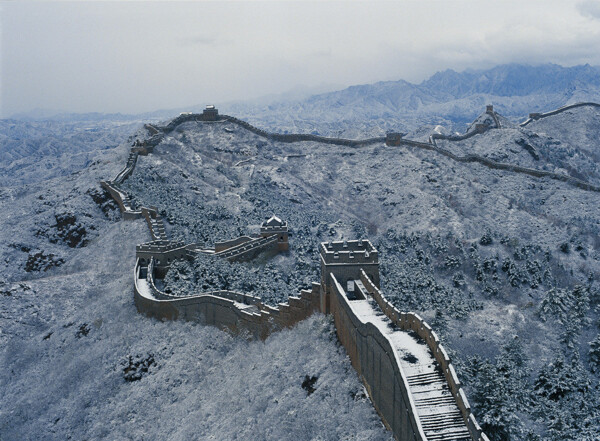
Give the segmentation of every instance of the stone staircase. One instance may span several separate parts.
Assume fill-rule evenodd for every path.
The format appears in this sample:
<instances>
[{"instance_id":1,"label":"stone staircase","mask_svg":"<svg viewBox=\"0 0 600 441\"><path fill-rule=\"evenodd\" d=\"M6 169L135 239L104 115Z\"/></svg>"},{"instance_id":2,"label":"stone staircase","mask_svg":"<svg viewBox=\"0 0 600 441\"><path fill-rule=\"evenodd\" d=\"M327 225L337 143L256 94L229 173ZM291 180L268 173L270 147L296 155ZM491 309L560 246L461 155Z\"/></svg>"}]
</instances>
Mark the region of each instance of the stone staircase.
<instances>
[{"instance_id":1,"label":"stone staircase","mask_svg":"<svg viewBox=\"0 0 600 441\"><path fill-rule=\"evenodd\" d=\"M137 160L138 156L138 152L130 152L128 158L125 168L121 171L113 181L115 183L120 184L124 182L126 178L131 175L135 167Z\"/></svg>"},{"instance_id":2,"label":"stone staircase","mask_svg":"<svg viewBox=\"0 0 600 441\"><path fill-rule=\"evenodd\" d=\"M441 370L437 368L436 364L412 365L405 363L403 367L417 410L421 424L428 440L433 441L464 441L471 440L470 435Z\"/></svg>"},{"instance_id":3,"label":"stone staircase","mask_svg":"<svg viewBox=\"0 0 600 441\"><path fill-rule=\"evenodd\" d=\"M158 214L156 218L151 218L148 223L152 234L153 240L163 240L167 241L168 239L165 228L164 224L161 217Z\"/></svg>"},{"instance_id":4,"label":"stone staircase","mask_svg":"<svg viewBox=\"0 0 600 441\"><path fill-rule=\"evenodd\" d=\"M415 404L418 418L424 433L428 441L473 441L467 425L438 363L426 342L415 333L401 329L392 322L381 310L376 302L372 298L368 297L364 299L350 300L353 309L363 321L372 323L385 335L389 338L400 360L401 367L407 379L409 390ZM357 279L354 284L362 286Z\"/></svg>"}]
</instances>

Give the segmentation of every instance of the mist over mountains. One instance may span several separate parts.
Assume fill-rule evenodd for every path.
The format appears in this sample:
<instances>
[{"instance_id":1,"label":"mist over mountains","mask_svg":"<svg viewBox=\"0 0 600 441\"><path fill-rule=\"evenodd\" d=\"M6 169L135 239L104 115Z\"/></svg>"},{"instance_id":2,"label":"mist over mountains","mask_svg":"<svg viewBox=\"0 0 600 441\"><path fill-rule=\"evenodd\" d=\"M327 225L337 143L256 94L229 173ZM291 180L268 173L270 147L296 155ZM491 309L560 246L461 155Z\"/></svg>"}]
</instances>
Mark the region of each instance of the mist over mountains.
<instances>
[{"instance_id":1,"label":"mist over mountains","mask_svg":"<svg viewBox=\"0 0 600 441\"><path fill-rule=\"evenodd\" d=\"M282 128L291 132L296 131L336 134L341 130L347 135L373 133L389 130L412 130L425 123L446 125L459 132L478 115L485 104L493 104L499 113L515 120L523 120L529 112L550 110L564 105L581 101L600 101L600 67L587 65L564 67L553 64L534 66L515 64L506 64L483 70L466 70L460 73L450 69L436 73L418 85L402 80L351 86L342 90L312 95L300 99L301 91L295 90L293 94L283 94L255 100L214 104L224 113L232 114L263 126L267 129ZM194 106L150 111L134 115L94 113L81 114L39 109L15 115L11 119L26 120L90 121L105 120L154 120L168 118L182 111L200 112L207 103L201 102Z\"/></svg>"},{"instance_id":2,"label":"mist over mountains","mask_svg":"<svg viewBox=\"0 0 600 441\"><path fill-rule=\"evenodd\" d=\"M529 112L542 111L581 101L598 101L600 97L600 68L589 65L570 67L549 64L538 66L507 64L484 70L467 70L459 73L449 69L435 74L418 85L402 80L352 86L343 90L311 96L306 99L293 102L282 102L259 106L248 103L226 106L226 110L271 128L281 125L282 119L293 120L295 125L289 130L312 129L322 133L331 133L335 130L331 124L359 127L361 133L372 133L376 127L386 130L412 130L425 123L445 125L461 132L478 115L486 104L493 104L499 113L514 120L523 120Z\"/></svg>"},{"instance_id":3,"label":"mist over mountains","mask_svg":"<svg viewBox=\"0 0 600 441\"><path fill-rule=\"evenodd\" d=\"M435 74L417 87L427 89L433 92L444 93L453 98L461 98L480 93L502 97L521 96L543 93L565 93L565 95L578 89L584 89L589 86L600 87L600 68L588 65L568 67L550 64L535 67L531 66L515 64L499 65L489 70L468 70L458 73L450 69Z\"/></svg>"}]
</instances>

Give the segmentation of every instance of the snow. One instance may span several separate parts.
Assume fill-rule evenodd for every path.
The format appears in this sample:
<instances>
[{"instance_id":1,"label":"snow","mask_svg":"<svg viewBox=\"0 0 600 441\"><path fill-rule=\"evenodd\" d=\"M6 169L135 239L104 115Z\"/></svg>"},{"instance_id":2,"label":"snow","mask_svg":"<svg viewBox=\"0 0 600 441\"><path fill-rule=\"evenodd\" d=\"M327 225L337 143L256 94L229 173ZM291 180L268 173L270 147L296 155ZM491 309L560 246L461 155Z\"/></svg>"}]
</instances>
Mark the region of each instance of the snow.
<instances>
[{"instance_id":1,"label":"snow","mask_svg":"<svg viewBox=\"0 0 600 441\"><path fill-rule=\"evenodd\" d=\"M156 300L152 293L150 286L147 280L146 279L142 279L136 278L135 280L135 284L138 291L141 296L148 299L155 300Z\"/></svg>"},{"instance_id":2,"label":"snow","mask_svg":"<svg viewBox=\"0 0 600 441\"><path fill-rule=\"evenodd\" d=\"M429 366L436 365L436 362L431 351L425 342L414 334L404 330L394 329L390 326L391 322L389 318L383 314L374 300L370 299L368 300L354 300L349 302L350 306L357 316L365 323L369 322L374 324L390 341L397 354L403 368L418 365ZM404 360L412 355L416 359L412 364Z\"/></svg>"},{"instance_id":3,"label":"snow","mask_svg":"<svg viewBox=\"0 0 600 441\"><path fill-rule=\"evenodd\" d=\"M263 342L247 342L211 328L183 322L161 323L138 314L133 304L132 281L136 244L151 240L144 220L124 222L109 202L93 202L99 181L113 178L125 165L131 143L125 140L140 123L85 123L85 128L96 127L98 132L79 130L77 123L0 121L0 261L4 266L0 278L0 429L1 439L211 439L257 438L270 439L389 439L335 337L330 320L319 315ZM598 335L597 295L600 277L600 195L563 183L490 169L478 164L459 164L428 150L378 145L357 149L313 143L284 144L265 140L229 123L206 125L187 123L173 132L148 157L140 157L135 173L122 185L137 202L164 210L170 237L206 244L247 234L273 212L291 225L290 253L258 259L256 266L240 264L238 273L254 274L250 291L263 292L273 304L319 280L316 244L321 240L368 237L379 244L383 293L395 304L409 304L431 322L438 312L444 316L434 328L455 360L460 380L469 381L465 367L473 355L493 361L509 338L518 334L527 352L531 381L559 354L573 354L560 340L564 329L553 317L542 322L537 311L551 286L570 291L577 284L590 288L584 329L574 342L588 381L596 388L599 378L588 370L588 343ZM503 121L503 127L445 147L543 169L559 169L592 182L599 182L597 137L600 129L598 110L580 108L518 128ZM401 116L377 115L366 107L343 120L323 106L303 122L296 118L310 107L252 113L251 122L280 131L308 129L348 137L382 135L388 129L412 129L409 138L424 140L433 132L450 133L481 112L489 96L478 94L425 108L404 121ZM550 403L556 414L531 407L509 415L543 436L551 418L570 412L566 404L583 398L594 407L598 394ZM497 112L506 107L551 110L560 93L503 98L494 102ZM125 382L122 362L153 354L156 361L138 382ZM541 263L539 287L518 280L513 287L501 265L507 259L522 271L514 276L534 280L528 264ZM401 333L390 336L426 364L427 350ZM305 375L318 375L317 391L309 397L300 386ZM82 227L86 240L69 247L67 238ZM76 215L76 222L61 229L57 219L66 214ZM479 421L478 404L493 422L494 409L472 400ZM478 271L487 260L499 263L497 272ZM478 245L487 229L495 241L489 246ZM459 259L456 267L443 264L450 256ZM253 157L252 166L232 166ZM540 415L535 423L528 420L535 410ZM365 315L383 327L378 316ZM536 161L527 144L540 155Z\"/></svg>"},{"instance_id":4,"label":"snow","mask_svg":"<svg viewBox=\"0 0 600 441\"><path fill-rule=\"evenodd\" d=\"M261 342L235 338L218 329L185 322L160 322L138 313L133 302L133 270L135 263L135 244L151 239L145 220L124 221L110 209L106 216L87 193L88 189L100 190L99 181L116 176L127 156L127 144L116 148L93 151L91 164L73 174L0 189L0 257L6 269L0 276L0 436L1 440L128 439L164 440L223 439L309 440L320 439L391 440L391 436L382 425L344 351L337 345L331 319L318 315ZM53 231L54 213L73 212L87 231L87 245L70 248L63 242L51 243L47 237L34 234L42 227ZM43 271L27 272L23 269L27 256L39 250L65 259L63 265ZM130 356L135 360L147 359L151 353L156 361L138 382L125 382L123 370ZM309 396L301 386L305 375L318 376L315 392ZM33 156L30 167L43 167ZM148 294L141 279L142 292Z\"/></svg>"}]
</instances>

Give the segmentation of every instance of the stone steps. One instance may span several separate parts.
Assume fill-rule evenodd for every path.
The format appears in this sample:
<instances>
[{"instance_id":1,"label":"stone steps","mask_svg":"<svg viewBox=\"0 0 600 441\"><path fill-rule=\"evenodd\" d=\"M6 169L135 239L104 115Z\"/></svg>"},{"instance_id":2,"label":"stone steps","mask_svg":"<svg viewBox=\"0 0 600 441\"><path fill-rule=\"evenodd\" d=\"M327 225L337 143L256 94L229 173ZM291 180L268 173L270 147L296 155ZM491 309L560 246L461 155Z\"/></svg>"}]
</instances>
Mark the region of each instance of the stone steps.
<instances>
[{"instance_id":1,"label":"stone steps","mask_svg":"<svg viewBox=\"0 0 600 441\"><path fill-rule=\"evenodd\" d=\"M470 434L444 377L441 371L434 365L420 365L404 368L407 373L407 379L419 417L423 429L429 441L456 441L471 440Z\"/></svg>"}]
</instances>

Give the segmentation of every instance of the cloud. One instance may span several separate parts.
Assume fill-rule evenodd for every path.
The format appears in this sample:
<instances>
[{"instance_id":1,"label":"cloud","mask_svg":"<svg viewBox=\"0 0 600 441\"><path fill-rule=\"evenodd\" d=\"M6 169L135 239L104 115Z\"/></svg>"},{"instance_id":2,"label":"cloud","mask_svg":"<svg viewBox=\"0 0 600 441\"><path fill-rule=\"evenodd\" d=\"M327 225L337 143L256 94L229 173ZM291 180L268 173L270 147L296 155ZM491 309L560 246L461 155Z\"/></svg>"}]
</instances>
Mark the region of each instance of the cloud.
<instances>
[{"instance_id":1,"label":"cloud","mask_svg":"<svg viewBox=\"0 0 600 441\"><path fill-rule=\"evenodd\" d=\"M577 9L582 16L589 18L600 20L600 1L592 0L586 0L577 4Z\"/></svg>"},{"instance_id":2,"label":"cloud","mask_svg":"<svg viewBox=\"0 0 600 441\"><path fill-rule=\"evenodd\" d=\"M322 49L313 51L309 53L310 58L311 57L318 57L331 58L333 54L333 52L331 48L324 48Z\"/></svg>"},{"instance_id":3,"label":"cloud","mask_svg":"<svg viewBox=\"0 0 600 441\"><path fill-rule=\"evenodd\" d=\"M4 2L0 16L2 47L0 85L1 90L0 113L7 115L37 107L60 108L72 111L140 112L157 108L182 107L201 102L251 99L258 96L283 92L301 84L311 87L326 82L344 86L387 80L421 81L438 70L492 67L496 64L512 62L600 65L600 1L531 0L527 1L481 2L481 7L473 8L470 0L451 2L428 0L421 2L406 1L340 2L236 2L234 8L230 2Z\"/></svg>"},{"instance_id":4,"label":"cloud","mask_svg":"<svg viewBox=\"0 0 600 441\"><path fill-rule=\"evenodd\" d=\"M217 35L200 34L182 38L179 40L180 44L188 46L222 46L231 44L233 41L229 39L225 39L221 38Z\"/></svg>"}]
</instances>

